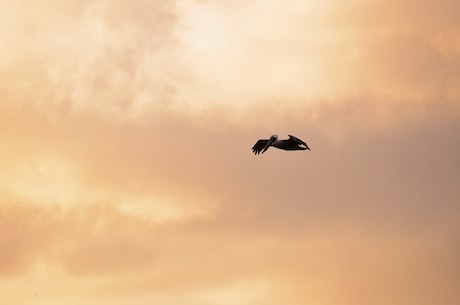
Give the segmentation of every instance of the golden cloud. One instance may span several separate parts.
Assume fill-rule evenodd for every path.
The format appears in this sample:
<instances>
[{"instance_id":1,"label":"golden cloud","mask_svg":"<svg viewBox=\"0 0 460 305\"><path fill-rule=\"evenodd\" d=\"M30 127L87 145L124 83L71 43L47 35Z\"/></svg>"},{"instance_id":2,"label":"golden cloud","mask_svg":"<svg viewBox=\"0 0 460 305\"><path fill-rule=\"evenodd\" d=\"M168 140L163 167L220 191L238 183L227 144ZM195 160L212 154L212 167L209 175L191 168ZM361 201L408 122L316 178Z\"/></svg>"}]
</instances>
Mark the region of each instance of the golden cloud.
<instances>
[{"instance_id":1,"label":"golden cloud","mask_svg":"<svg viewBox=\"0 0 460 305\"><path fill-rule=\"evenodd\" d=\"M266 304L270 302L296 304L409 304L458 303L459 257L458 241L459 157L459 75L458 4L448 0L424 5L413 2L320 2L293 1L289 7L276 1L233 2L175 1L164 3L145 1L48 1L0 3L0 203L0 301L18 304L48 304L52 302L71 304ZM312 152L287 152L271 149L261 156L254 156L250 149L257 139L275 134L300 136L311 146Z\"/></svg>"}]
</instances>

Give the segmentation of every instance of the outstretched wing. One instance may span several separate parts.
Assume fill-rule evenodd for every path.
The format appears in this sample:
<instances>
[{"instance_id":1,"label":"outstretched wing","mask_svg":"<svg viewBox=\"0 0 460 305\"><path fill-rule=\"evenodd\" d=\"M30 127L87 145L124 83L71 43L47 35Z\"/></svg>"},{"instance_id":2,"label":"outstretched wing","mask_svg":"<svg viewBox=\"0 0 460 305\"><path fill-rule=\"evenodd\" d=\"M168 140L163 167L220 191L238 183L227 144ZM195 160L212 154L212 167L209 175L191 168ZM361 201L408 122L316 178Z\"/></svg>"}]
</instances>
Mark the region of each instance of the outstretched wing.
<instances>
[{"instance_id":1,"label":"outstretched wing","mask_svg":"<svg viewBox=\"0 0 460 305\"><path fill-rule=\"evenodd\" d=\"M253 154L259 154L264 148L268 142L270 140L265 139L261 139L256 142L256 144L252 147L252 151L255 153Z\"/></svg>"},{"instance_id":2,"label":"outstretched wing","mask_svg":"<svg viewBox=\"0 0 460 305\"><path fill-rule=\"evenodd\" d=\"M303 141L296 137L291 135L288 135L290 140L296 142L294 143L302 144L306 146L308 145Z\"/></svg>"}]
</instances>

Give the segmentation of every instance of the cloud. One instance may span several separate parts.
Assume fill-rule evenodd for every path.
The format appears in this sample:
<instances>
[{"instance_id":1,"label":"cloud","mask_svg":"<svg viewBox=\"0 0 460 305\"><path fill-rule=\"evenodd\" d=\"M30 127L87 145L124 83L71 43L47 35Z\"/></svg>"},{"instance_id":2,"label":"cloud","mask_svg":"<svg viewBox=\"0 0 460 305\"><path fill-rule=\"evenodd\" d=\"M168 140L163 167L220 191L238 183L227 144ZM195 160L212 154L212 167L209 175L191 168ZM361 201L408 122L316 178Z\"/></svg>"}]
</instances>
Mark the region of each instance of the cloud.
<instances>
[{"instance_id":1,"label":"cloud","mask_svg":"<svg viewBox=\"0 0 460 305\"><path fill-rule=\"evenodd\" d=\"M47 1L47 11L40 5L32 5L19 2L4 11L18 10L20 18L3 17L13 26L0 28L5 39L0 59L2 86L0 92L4 100L9 100L16 105L48 107L49 116L56 120L64 111L81 113L89 111L119 118L146 116L168 110L200 114L225 108L228 117L242 111L250 113L262 105L275 103L294 108L326 101L339 103L352 99L384 99L400 103L433 102L441 100L454 104L458 97L459 44L456 33L455 4L447 0L427 6L414 5L409 1L390 5L382 3L363 4L360 0L340 5L331 1L322 4L297 2L290 7L281 6L276 1L228 4L190 1L178 3L157 4L141 1L128 5L125 1L88 3ZM40 18L44 14L49 14L50 18Z\"/></svg>"},{"instance_id":2,"label":"cloud","mask_svg":"<svg viewBox=\"0 0 460 305\"><path fill-rule=\"evenodd\" d=\"M305 233L280 231L228 223L222 226L219 222L199 222L183 226L155 225L124 215L109 205L94 205L89 209L75 208L67 213L58 210L30 209L12 205L0 221L5 225L5 216L14 217L17 229L14 240L28 240L25 248L7 248L7 252L2 251L2 258L8 260L10 269L16 267L15 277L27 273L42 296L52 295L50 288L55 287L53 278L59 278L64 292L82 294L75 302L92 301L98 295L109 301L113 296L126 301L140 296L165 297L172 305L180 294L196 301L215 297L216 304L226 304L225 291L240 291L241 303L253 301L259 304L269 296L277 301L286 296L295 303L305 300L317 299L329 304L336 304L338 297L344 304L353 304L358 299L364 302L371 302L377 297L382 301L395 301L403 297L415 303L428 304L440 295L444 295L447 301L456 298L456 286L451 284L458 280L457 248L455 250L456 232L437 228L408 233L379 230L362 231L357 228L324 229ZM27 254L29 272L16 260L8 259L8 252L15 252L16 258ZM240 284L245 287L255 286L255 291L234 289ZM2 237L2 246L11 246ZM35 244L29 240L39 236ZM96 286L99 292L94 296Z\"/></svg>"},{"instance_id":3,"label":"cloud","mask_svg":"<svg viewBox=\"0 0 460 305\"><path fill-rule=\"evenodd\" d=\"M446 1L423 5L408 1L393 3L352 1L345 3L295 1L288 7L275 1L235 2L184 1L159 4L144 1L50 2L0 4L0 33L4 39L0 52L0 212L0 295L19 304L64 300L73 304L104 303L220 304L313 303L327 304L428 304L458 301L458 208L460 163L458 77L457 3ZM271 148L263 156L254 156L250 149L256 140L276 133L283 137L291 133L305 140L313 151L288 153Z\"/></svg>"},{"instance_id":4,"label":"cloud","mask_svg":"<svg viewBox=\"0 0 460 305\"><path fill-rule=\"evenodd\" d=\"M228 108L265 103L269 101L282 101L283 106L311 104L326 100L338 102L352 98L382 98L402 102L418 102L427 99L447 99L453 104L458 93L451 84L458 82L458 40L448 33L455 33L456 23L453 18L442 18L444 12L454 10L456 5L448 1L425 7L408 2L387 4L356 1L338 4L334 2L303 4L299 1L287 8L275 1L265 1L244 5L240 3L230 6L198 2L186 7L184 15L186 27L181 33L184 55L191 63L194 85L187 95L199 94L200 99ZM441 38L444 42L450 56L438 45Z\"/></svg>"},{"instance_id":5,"label":"cloud","mask_svg":"<svg viewBox=\"0 0 460 305\"><path fill-rule=\"evenodd\" d=\"M12 27L3 29L7 38L4 45L5 51L0 62L2 66L3 94L15 100L14 104L21 104L27 107L50 107L50 112L56 116L55 108L73 111L79 113L87 110L118 115L126 111L135 113L147 103L155 108L167 102L169 91L173 90L168 70L170 59L165 56L174 43L173 31L174 17L172 10L173 3L163 4L152 4L146 1L139 1L134 5L127 5L124 1L75 4L71 2L59 3L49 0L48 11L44 12L41 5L27 5L27 11L23 7L25 3L18 2L16 10L23 11L20 18L11 20ZM12 28L16 29L16 35L6 34ZM42 14L50 14L50 19L42 18ZM29 32L26 24L34 30ZM18 36L25 39L17 40Z\"/></svg>"}]
</instances>

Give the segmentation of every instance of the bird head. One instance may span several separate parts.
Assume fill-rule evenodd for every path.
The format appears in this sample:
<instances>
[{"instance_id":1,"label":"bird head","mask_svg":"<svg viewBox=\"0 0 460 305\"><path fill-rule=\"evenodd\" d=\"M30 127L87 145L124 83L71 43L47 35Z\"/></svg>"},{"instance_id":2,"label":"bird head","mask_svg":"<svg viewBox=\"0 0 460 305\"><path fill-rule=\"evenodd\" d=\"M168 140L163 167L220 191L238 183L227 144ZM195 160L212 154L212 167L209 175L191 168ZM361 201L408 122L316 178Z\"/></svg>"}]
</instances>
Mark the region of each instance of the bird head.
<instances>
[{"instance_id":1,"label":"bird head","mask_svg":"<svg viewBox=\"0 0 460 305\"><path fill-rule=\"evenodd\" d=\"M272 135L262 151L263 154L278 138L278 136L276 135Z\"/></svg>"}]
</instances>

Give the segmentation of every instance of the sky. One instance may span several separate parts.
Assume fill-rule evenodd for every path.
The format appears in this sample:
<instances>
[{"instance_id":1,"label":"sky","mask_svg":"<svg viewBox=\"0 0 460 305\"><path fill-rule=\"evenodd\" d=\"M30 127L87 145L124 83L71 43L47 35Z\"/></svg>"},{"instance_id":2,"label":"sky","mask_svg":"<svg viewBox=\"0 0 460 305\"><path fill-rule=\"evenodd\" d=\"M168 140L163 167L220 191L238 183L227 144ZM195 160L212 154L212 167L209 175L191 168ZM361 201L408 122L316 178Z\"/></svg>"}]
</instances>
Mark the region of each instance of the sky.
<instances>
[{"instance_id":1,"label":"sky","mask_svg":"<svg viewBox=\"0 0 460 305\"><path fill-rule=\"evenodd\" d=\"M0 304L61 304L259 305L274 304L307 305L420 305L460 304L460 59L460 2L452 0L427 1L360 0L262 1L181 0L163 1L137 0L62 0L12 1L0 0L0 257ZM284 139L290 133L306 141L312 151L283 151L272 148L260 156L250 150L257 140L274 134Z\"/></svg>"}]
</instances>

